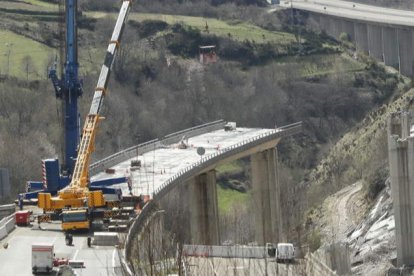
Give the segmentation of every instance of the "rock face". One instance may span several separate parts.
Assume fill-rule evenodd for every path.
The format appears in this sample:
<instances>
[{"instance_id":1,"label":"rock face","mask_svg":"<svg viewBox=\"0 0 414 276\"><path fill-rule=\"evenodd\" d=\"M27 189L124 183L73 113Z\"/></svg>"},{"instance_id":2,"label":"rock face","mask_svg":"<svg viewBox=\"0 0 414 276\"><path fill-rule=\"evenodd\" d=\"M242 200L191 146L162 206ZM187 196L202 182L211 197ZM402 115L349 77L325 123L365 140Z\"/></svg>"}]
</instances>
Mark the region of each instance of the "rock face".
<instances>
[{"instance_id":1,"label":"rock face","mask_svg":"<svg viewBox=\"0 0 414 276\"><path fill-rule=\"evenodd\" d=\"M352 249L351 255L352 269L353 274L358 275L383 275L385 271L392 266L391 260L396 258L395 229L395 225L393 213L390 184L388 179L386 187L379 196L373 208L364 220L355 228L350 231L346 239Z\"/></svg>"}]
</instances>

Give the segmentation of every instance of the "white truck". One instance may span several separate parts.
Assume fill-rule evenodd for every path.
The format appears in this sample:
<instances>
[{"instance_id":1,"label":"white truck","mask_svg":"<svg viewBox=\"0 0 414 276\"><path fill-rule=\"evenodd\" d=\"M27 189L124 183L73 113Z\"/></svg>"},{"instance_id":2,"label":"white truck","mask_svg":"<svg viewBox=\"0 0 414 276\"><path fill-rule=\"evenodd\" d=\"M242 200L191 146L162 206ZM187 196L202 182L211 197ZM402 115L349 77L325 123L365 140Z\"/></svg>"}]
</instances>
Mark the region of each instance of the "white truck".
<instances>
[{"instance_id":1,"label":"white truck","mask_svg":"<svg viewBox=\"0 0 414 276\"><path fill-rule=\"evenodd\" d=\"M47 273L51 272L53 268L54 252L54 245L49 243L35 243L37 244L32 244L32 270L33 274L45 272Z\"/></svg>"},{"instance_id":2,"label":"white truck","mask_svg":"<svg viewBox=\"0 0 414 276\"><path fill-rule=\"evenodd\" d=\"M276 249L276 261L279 262L293 262L295 258L295 251L294 247L292 243L278 243Z\"/></svg>"}]
</instances>

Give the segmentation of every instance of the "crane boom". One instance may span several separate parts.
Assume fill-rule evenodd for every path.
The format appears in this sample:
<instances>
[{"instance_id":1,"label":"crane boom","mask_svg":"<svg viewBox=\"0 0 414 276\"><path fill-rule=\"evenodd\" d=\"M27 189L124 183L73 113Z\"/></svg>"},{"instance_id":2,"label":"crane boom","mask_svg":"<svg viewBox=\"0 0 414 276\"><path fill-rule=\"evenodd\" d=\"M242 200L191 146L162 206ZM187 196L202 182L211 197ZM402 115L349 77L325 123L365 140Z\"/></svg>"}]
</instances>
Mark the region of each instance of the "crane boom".
<instances>
[{"instance_id":1,"label":"crane boom","mask_svg":"<svg viewBox=\"0 0 414 276\"><path fill-rule=\"evenodd\" d=\"M85 123L79 148L77 161L76 161L71 184L68 186L73 189L83 188L87 187L88 171L90 156L94 148L94 142L97 129L97 125L100 119L99 115L104 99L113 62L119 46L120 40L125 24L130 7L130 1L124 1L113 32L107 51L95 91L90 110Z\"/></svg>"},{"instance_id":2,"label":"crane boom","mask_svg":"<svg viewBox=\"0 0 414 276\"><path fill-rule=\"evenodd\" d=\"M85 207L86 203L90 207L99 207L105 204L103 197L102 191L89 191L88 185L89 179L88 171L91 154L94 150L95 139L97 131L98 123L103 118L99 116L107 88L112 66L117 52L120 45L120 41L132 3L132 0L124 0L121 7L111 39L109 43L104 61L97 84L91 106L83 128L81 140L79 146L78 153L70 184L59 192L57 197L52 198L49 193L39 193L38 200L38 206L46 210L54 210L68 208Z\"/></svg>"}]
</instances>

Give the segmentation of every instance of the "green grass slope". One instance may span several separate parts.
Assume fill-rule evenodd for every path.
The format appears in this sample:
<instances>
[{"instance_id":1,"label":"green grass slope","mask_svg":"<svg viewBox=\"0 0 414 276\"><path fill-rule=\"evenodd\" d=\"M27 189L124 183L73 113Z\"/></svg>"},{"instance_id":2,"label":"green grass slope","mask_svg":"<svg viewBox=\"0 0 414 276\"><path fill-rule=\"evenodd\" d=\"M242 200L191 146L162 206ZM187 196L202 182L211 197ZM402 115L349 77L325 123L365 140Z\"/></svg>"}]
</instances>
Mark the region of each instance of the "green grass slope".
<instances>
[{"instance_id":1,"label":"green grass slope","mask_svg":"<svg viewBox=\"0 0 414 276\"><path fill-rule=\"evenodd\" d=\"M248 23L242 22L228 22L216 19L199 17L158 14L138 13L130 13L129 18L137 21L152 20L162 20L169 24L180 23L196 28L202 31L205 31L207 23L209 33L221 36L230 36L234 39L241 41L248 40L253 40L259 43L272 42L276 42L279 44L288 44L294 41L294 36L289 33L269 31ZM107 13L99 12L86 12L87 15L94 18L102 18L108 15ZM115 18L117 14L112 12L110 15Z\"/></svg>"},{"instance_id":2,"label":"green grass slope","mask_svg":"<svg viewBox=\"0 0 414 276\"><path fill-rule=\"evenodd\" d=\"M2 37L3 43L0 43L0 74L8 74L15 77L26 78L26 62L24 62L25 57L30 56L31 61L29 67L29 79L41 79L46 77L46 69L49 56L54 57L56 54L56 50L48 47L43 44L6 30L0 30L0 37Z\"/></svg>"}]
</instances>

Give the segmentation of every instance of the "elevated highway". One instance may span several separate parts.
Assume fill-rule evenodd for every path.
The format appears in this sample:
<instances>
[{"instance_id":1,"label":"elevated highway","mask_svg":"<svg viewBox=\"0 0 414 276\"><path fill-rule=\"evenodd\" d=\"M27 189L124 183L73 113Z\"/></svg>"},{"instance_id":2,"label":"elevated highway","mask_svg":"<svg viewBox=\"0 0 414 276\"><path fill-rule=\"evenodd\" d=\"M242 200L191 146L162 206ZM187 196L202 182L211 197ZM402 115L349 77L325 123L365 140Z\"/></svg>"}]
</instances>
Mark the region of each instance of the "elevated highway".
<instances>
[{"instance_id":1,"label":"elevated highway","mask_svg":"<svg viewBox=\"0 0 414 276\"><path fill-rule=\"evenodd\" d=\"M370 5L366 5L359 3L346 1L332 0L294 0L290 1L281 1L281 6L300 10L304 10L317 13L349 19L381 24L386 25L394 25L410 27L414 27L414 11L409 11L379 7Z\"/></svg>"},{"instance_id":2,"label":"elevated highway","mask_svg":"<svg viewBox=\"0 0 414 276\"><path fill-rule=\"evenodd\" d=\"M324 31L329 35L339 40L342 34L345 34L351 42L354 42L357 51L368 55L386 64L399 70L401 74L408 76L414 76L414 55L413 50L414 12L360 4L352 2L335 0L293 0L289 1L282 1L281 6L310 14L305 20L307 26L317 31Z\"/></svg>"}]
</instances>

